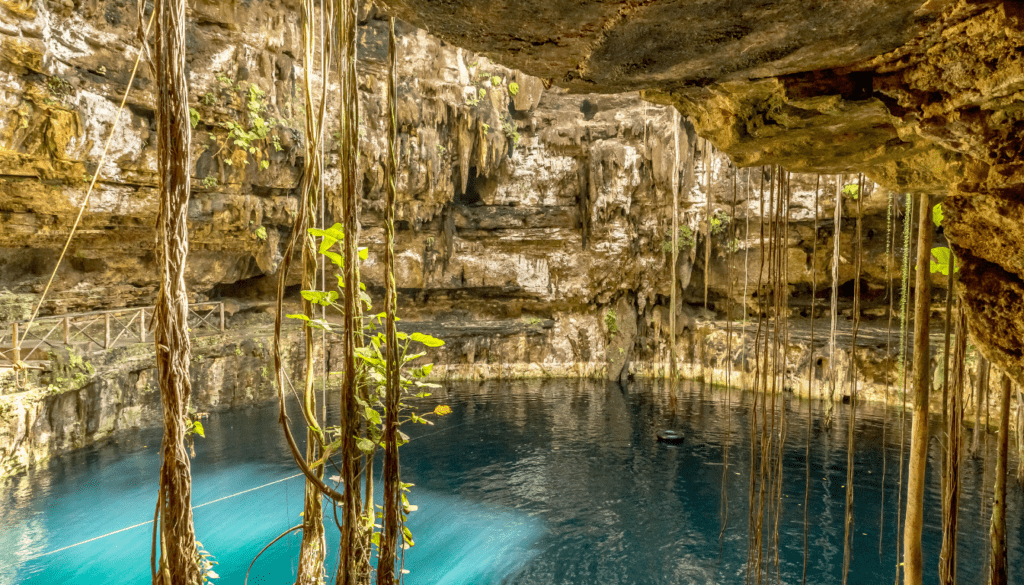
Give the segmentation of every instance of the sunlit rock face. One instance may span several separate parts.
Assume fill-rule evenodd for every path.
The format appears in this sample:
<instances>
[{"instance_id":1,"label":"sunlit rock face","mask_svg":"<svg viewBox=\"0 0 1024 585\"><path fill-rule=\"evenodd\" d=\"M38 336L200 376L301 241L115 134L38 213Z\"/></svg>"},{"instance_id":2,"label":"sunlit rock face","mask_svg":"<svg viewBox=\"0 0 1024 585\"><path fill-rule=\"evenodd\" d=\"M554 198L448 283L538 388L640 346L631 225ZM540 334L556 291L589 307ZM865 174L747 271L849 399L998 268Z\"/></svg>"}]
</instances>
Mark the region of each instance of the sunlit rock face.
<instances>
[{"instance_id":1,"label":"sunlit rock face","mask_svg":"<svg viewBox=\"0 0 1024 585\"><path fill-rule=\"evenodd\" d=\"M892 190L947 196L948 216L944 229L961 259L963 273L961 295L970 311L972 329L990 357L1024 382L1024 300L1020 292L1024 283L1024 231L1024 165L1020 161L1024 132L1024 13L1019 3L924 0L896 2L775 2L762 6L730 2L468 1L440 3L417 0L383 0L397 15L445 40L472 49L573 91L597 92L642 91L646 99L676 106L703 135L741 166L778 163L794 171L861 171Z\"/></svg>"},{"instance_id":2,"label":"sunlit rock face","mask_svg":"<svg viewBox=\"0 0 1024 585\"><path fill-rule=\"evenodd\" d=\"M499 360L495 353L535 321L544 323L541 355L522 351L517 359L557 366L604 363L609 342L620 349L608 370L625 371L623 356L633 344L664 344L649 326L666 314L671 287L668 247L676 130L684 147L695 137L691 123L674 123L671 107L644 102L638 94L573 94L400 23L397 268L403 311L410 319L497 323L460 340L467 363ZM0 120L0 285L3 320L26 319L41 292L97 169L100 176L42 313L60 313L150 304L155 293L156 147L152 72L144 61L101 169L97 168L137 54L135 5L87 1L75 6L0 2L0 73L6 81L0 92L8 111ZM193 170L188 277L193 297L269 301L296 213L305 149L305 103L299 15L293 5L271 2L233 3L193 2L188 54L193 124ZM737 173L728 158L698 142L693 150L695 181L679 195L679 213L692 236L678 262L678 285L688 302L703 305L705 257L709 258L709 309L724 312L726 299L753 307L756 286L741 287L741 274L754 274L760 259L756 235L716 228L710 239L703 233L710 213L758 226L766 175L757 169ZM369 4L361 12L359 62L361 239L371 252L361 271L375 297L382 283L385 135L384 99L386 20ZM808 174L793 177L792 280L797 294L827 280L829 258L819 251L830 249L831 227L814 232L814 217L831 217L836 180ZM874 189L864 219L878 235L868 252L866 283L877 292L892 278L884 268L887 190ZM624 298L641 325L626 339L611 340L603 319ZM337 189L336 136L327 136L328 189ZM333 194L322 215L328 224L340 219ZM256 128L253 111L269 129L265 137L241 137ZM846 256L839 284L847 289L855 276ZM336 85L329 84L329 120L335 116ZM314 94L323 81L313 74ZM840 237L852 238L851 223Z\"/></svg>"}]
</instances>

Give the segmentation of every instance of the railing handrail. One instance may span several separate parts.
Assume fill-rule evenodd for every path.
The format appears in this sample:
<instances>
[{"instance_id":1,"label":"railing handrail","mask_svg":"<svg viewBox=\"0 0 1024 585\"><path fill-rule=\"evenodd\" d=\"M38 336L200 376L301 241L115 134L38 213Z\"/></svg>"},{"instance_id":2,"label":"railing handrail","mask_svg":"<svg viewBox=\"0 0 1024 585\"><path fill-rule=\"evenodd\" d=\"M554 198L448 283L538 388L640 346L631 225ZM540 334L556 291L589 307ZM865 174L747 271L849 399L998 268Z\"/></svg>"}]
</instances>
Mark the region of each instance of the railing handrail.
<instances>
[{"instance_id":1,"label":"railing handrail","mask_svg":"<svg viewBox=\"0 0 1024 585\"><path fill-rule=\"evenodd\" d=\"M137 342L142 343L147 341L146 336L147 330L145 322L146 312L151 316L156 306L143 306L47 316L38 318L34 322L59 323L54 325L45 333L38 333L43 337L25 337L23 333L17 333L19 328L28 321L10 321L0 325L0 342L8 338L13 347L0 353L0 359L7 361L16 361L21 359L21 350L28 350L25 358L45 343L52 346L71 344L70 338L76 333L70 331L69 326L85 320L93 320L78 329L78 334L84 334L92 343L105 350L115 347L126 331L133 327L137 315L140 319L138 326L139 335ZM197 330L203 327L216 330L218 326L221 333L225 332L225 313L223 301L204 301L188 305L188 311L199 319L201 323L196 326ZM89 335L86 331L98 317L104 317L102 341ZM126 324L117 321L118 328L115 336L111 335L111 315L133 315ZM211 315L202 316L198 311L220 312L215 317L219 322L210 323L207 319ZM63 334L51 340L50 336L59 325L61 321L65 324ZM26 342L36 343L34 347L26 346ZM14 350L19 350L14 352L13 357L6 355Z\"/></svg>"},{"instance_id":2,"label":"railing handrail","mask_svg":"<svg viewBox=\"0 0 1024 585\"><path fill-rule=\"evenodd\" d=\"M33 320L37 323L42 321L57 320L68 318L98 316L106 314L127 313L135 311L146 310L151 311L155 309L155 305L129 307L118 309L113 309L55 315L40 316ZM195 307L223 305L223 301L206 301L202 302L189 304L190 311ZM20 324L26 324L28 321L9 321L5 322L0 322L0 328L9 329L16 322Z\"/></svg>"}]
</instances>

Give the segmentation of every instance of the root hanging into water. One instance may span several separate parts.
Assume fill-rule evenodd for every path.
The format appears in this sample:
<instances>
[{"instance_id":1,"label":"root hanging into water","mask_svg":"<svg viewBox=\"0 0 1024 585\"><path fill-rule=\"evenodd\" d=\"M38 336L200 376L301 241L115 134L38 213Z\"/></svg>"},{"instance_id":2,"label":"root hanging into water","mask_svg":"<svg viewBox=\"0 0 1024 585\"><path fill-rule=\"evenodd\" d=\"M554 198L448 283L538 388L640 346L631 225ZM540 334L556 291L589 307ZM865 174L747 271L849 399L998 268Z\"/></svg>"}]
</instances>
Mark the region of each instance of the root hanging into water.
<instances>
[{"instance_id":1,"label":"root hanging into water","mask_svg":"<svg viewBox=\"0 0 1024 585\"><path fill-rule=\"evenodd\" d=\"M815 317L817 284L816 270L812 270L812 290L810 312L810 335L808 365L808 382L807 427L805 441L805 492L803 506L804 510L803 519L803 562L801 584L806 585L809 546L808 537L809 519L808 512L810 501L810 459L811 433L813 417L812 407L813 403L815 370L814 355L814 321ZM816 268L817 254L818 226L820 184L820 173L816 178L813 214L813 236L811 266Z\"/></svg>"},{"instance_id":2,"label":"root hanging into water","mask_svg":"<svg viewBox=\"0 0 1024 585\"><path fill-rule=\"evenodd\" d=\"M862 268L863 253L862 230L862 202L866 195L864 189L864 178L861 174L858 178L858 195L856 205L855 239L856 245L854 262L855 268L854 293L852 313L853 319L853 328L849 374L850 402L851 406L848 421L846 495L844 529L844 546L842 584L846 585L852 556L852 531L853 525L855 442L856 412L858 404L856 364L857 342L860 320L860 283Z\"/></svg>"}]
</instances>

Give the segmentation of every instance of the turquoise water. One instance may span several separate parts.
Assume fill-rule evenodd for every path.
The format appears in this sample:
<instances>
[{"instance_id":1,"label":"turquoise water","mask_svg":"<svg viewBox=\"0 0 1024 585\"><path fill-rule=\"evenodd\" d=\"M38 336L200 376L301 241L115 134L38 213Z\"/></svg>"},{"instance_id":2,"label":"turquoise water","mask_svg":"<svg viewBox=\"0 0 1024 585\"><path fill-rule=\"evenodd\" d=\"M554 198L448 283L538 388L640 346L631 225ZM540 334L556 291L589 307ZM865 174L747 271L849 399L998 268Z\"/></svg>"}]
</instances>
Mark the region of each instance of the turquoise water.
<instances>
[{"instance_id":1,"label":"turquoise water","mask_svg":"<svg viewBox=\"0 0 1024 585\"><path fill-rule=\"evenodd\" d=\"M741 583L747 555L749 466L749 396L733 393L730 409L724 392L687 386L674 412L663 394L641 383L626 388L576 380L523 383L454 384L423 409L448 403L454 412L431 427L416 425L403 452L404 480L416 483L411 499L419 508L408 522L418 542L406 555L408 585L511 583L593 584ZM0 584L148 583L159 433L143 432L102 447L80 451L0 485ZM241 584L250 561L267 542L300 521L302 482L284 446L274 406L216 414L206 424L207 440L196 440L193 505L198 538L218 561L219 584ZM850 584L893 582L896 559L896 490L899 468L898 420L881 409L860 408L857 423L854 550ZM833 431L812 423L809 583L841 583L846 465L846 409L840 409ZM783 583L799 583L802 566L806 402L787 402L789 428L784 461L784 494L779 525L781 547L778 573ZM991 469L968 460L963 478L960 583L982 583L990 500L979 495L992 488ZM294 533L275 545L255 563L249 583L285 583L293 580L299 539ZM934 581L941 538L937 471L938 443L931 445L925 532L926 580ZM1016 568L1024 563L1024 500L1020 487L1012 483L1009 497L1011 581L1021 582ZM688 440L677 447L655 442L653 432L664 426L684 430ZM722 540L723 446L729 444L731 464L724 478L730 512ZM336 550L335 530L328 514L329 550Z\"/></svg>"}]
</instances>

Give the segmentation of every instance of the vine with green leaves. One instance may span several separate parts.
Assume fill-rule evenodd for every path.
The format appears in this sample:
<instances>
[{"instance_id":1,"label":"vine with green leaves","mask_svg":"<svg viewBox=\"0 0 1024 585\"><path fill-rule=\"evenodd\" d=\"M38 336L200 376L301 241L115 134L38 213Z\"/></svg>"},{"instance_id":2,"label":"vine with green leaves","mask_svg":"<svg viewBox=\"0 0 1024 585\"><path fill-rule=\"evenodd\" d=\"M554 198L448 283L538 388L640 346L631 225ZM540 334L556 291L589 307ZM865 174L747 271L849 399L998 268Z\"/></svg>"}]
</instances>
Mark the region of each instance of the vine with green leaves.
<instances>
[{"instance_id":1,"label":"vine with green leaves","mask_svg":"<svg viewBox=\"0 0 1024 585\"><path fill-rule=\"evenodd\" d=\"M255 84L244 82L235 82L222 73L218 73L215 78L221 86L221 93L241 100L244 114L237 120L224 120L209 130L207 151L215 149L213 156L231 168L237 163L248 165L251 161L255 162L260 170L267 170L270 166L269 149L279 152L283 150L280 135L273 130L284 125L283 120L268 115L265 91ZM208 92L199 97L199 103L208 108L218 104L218 99L213 92ZM195 129L202 122L200 113L195 107L190 107L190 124ZM206 177L203 181L203 185L209 188L217 185L218 178L214 177ZM213 128L219 128L227 132L223 135L215 132ZM208 185L206 180L213 179Z\"/></svg>"},{"instance_id":2,"label":"vine with green leaves","mask_svg":"<svg viewBox=\"0 0 1024 585\"><path fill-rule=\"evenodd\" d=\"M362 432L354 438L356 446L369 460L384 446L387 413L387 371L386 312L371 314L372 304L364 283L359 282L359 296L364 312L360 318L363 346L355 348L357 389L356 398L362 422ZM396 332L397 343L394 353L397 357L399 397L395 414L398 427L397 446L409 442L409 436L400 430L402 424L433 424L429 416L444 416L452 411L445 405L435 407L430 413L418 413L411 407L410 400L427 398L438 385L427 381L434 365L429 363L414 367L414 362L426 356L426 350L444 346L444 341L423 333ZM340 269L344 269L344 257L331 248L345 239L341 223L324 230L313 228L307 230L310 235L321 240L317 251ZM333 290L302 290L301 295L307 301L341 314L343 307L339 302L345 288L344 276L336 274L337 287ZM323 439L322 457L309 465L314 468L326 464L334 454L339 453L346 439L340 426L325 426L316 430ZM403 549L414 545L412 533L404 524L408 514L417 508L409 502L407 495L413 484L401 483L401 492ZM343 335L341 327L323 318L312 318L304 314L288 314L288 318L304 322L307 327L333 334ZM378 545L381 537L381 525L377 523L384 511L383 507L375 504L376 511L363 514L362 520L373 544ZM368 248L359 248L359 260L368 259Z\"/></svg>"}]
</instances>

